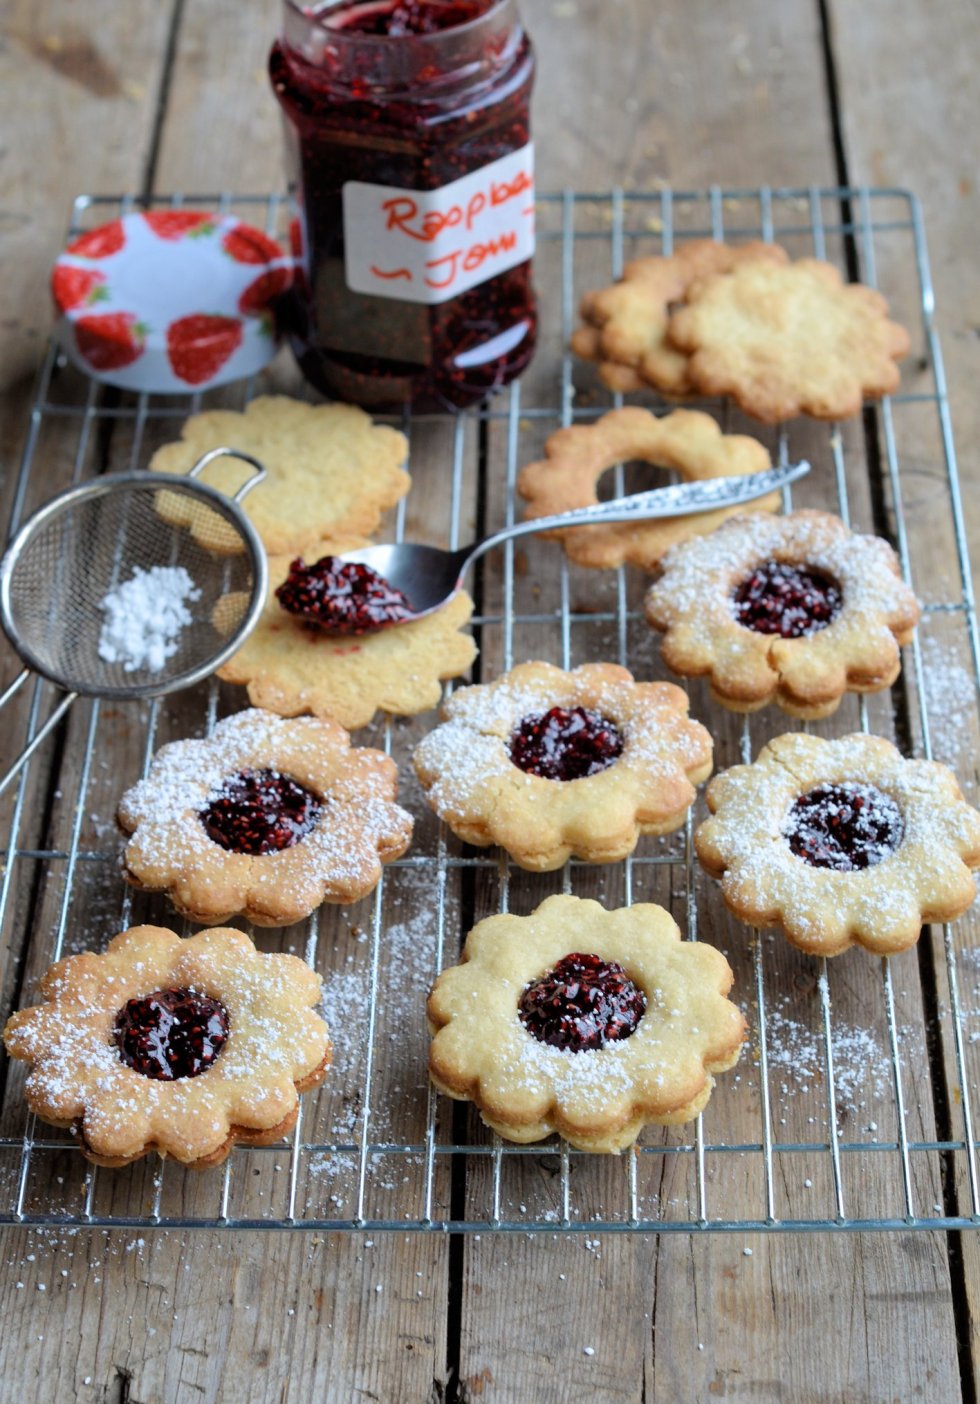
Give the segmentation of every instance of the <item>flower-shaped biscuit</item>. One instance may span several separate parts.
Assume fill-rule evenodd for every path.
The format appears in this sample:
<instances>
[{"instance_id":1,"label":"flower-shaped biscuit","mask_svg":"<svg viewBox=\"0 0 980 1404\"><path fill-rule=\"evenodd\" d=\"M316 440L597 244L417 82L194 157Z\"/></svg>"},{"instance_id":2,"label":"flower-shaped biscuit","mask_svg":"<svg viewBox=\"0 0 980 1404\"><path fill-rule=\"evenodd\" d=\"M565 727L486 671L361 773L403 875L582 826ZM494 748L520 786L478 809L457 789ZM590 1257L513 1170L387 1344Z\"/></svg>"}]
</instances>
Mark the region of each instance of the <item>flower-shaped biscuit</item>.
<instances>
[{"instance_id":1,"label":"flower-shaped biscuit","mask_svg":"<svg viewBox=\"0 0 980 1404\"><path fill-rule=\"evenodd\" d=\"M545 443L545 459L526 466L518 477L517 490L529 502L524 516L534 518L596 504L598 480L617 463L639 460L676 471L687 481L753 474L773 466L764 445L745 435L724 435L715 420L704 412L679 409L659 418L644 408L633 406L613 410L591 424L576 425L555 431ZM562 529L542 534L561 540L568 558L581 566L611 568L630 563L652 571L670 546L691 536L709 532L738 509L729 508L674 518ZM777 493L758 501L759 510L775 510L780 501Z\"/></svg>"},{"instance_id":2,"label":"flower-shaped biscuit","mask_svg":"<svg viewBox=\"0 0 980 1404\"><path fill-rule=\"evenodd\" d=\"M740 246L726 245L707 238L682 243L673 255L640 258L627 265L622 279L609 287L586 294L580 309L586 324L572 338L573 349L586 359L599 361L602 378L610 388L627 391L646 383L671 396L690 394L694 388L687 373L688 357L666 340L671 306L681 302L694 281L751 262L787 263L789 257L781 247L756 241Z\"/></svg>"},{"instance_id":3,"label":"flower-shaped biscuit","mask_svg":"<svg viewBox=\"0 0 980 1404\"><path fill-rule=\"evenodd\" d=\"M87 953L66 958L50 968L40 984L46 1003L14 1013L3 1032L8 1054L32 1064L25 1088L28 1107L47 1123L75 1128L84 1153L99 1165L122 1166L154 1150L198 1169L220 1164L235 1143L268 1144L287 1134L297 1118L299 1093L322 1082L332 1050L326 1024L313 1010L320 996L320 977L296 956L258 953L248 936L235 929L215 929L184 940L165 928L141 925L114 936L103 954Z\"/></svg>"},{"instance_id":4,"label":"flower-shaped biscuit","mask_svg":"<svg viewBox=\"0 0 980 1404\"><path fill-rule=\"evenodd\" d=\"M206 451L223 445L251 453L264 465L268 477L248 493L242 504L269 553L299 552L318 539L373 533L383 511L397 503L409 489L411 479L402 467L409 449L404 435L392 428L374 424L363 410L347 404L314 405L282 396L264 396L250 401L244 413L213 409L196 414L185 422L181 439L159 448L148 465L155 472L185 474ZM209 550L240 551L240 537L214 514L192 511L183 496L161 493L157 510L171 522L189 527ZM222 458L205 467L200 479L231 496L252 473L237 459Z\"/></svg>"},{"instance_id":5,"label":"flower-shaped biscuit","mask_svg":"<svg viewBox=\"0 0 980 1404\"><path fill-rule=\"evenodd\" d=\"M430 1079L439 1090L456 1099L473 1101L485 1123L505 1138L525 1144L557 1131L580 1150L617 1153L634 1142L645 1123L667 1125L690 1121L705 1107L714 1084L713 1074L734 1066L746 1033L743 1015L726 997L734 978L726 960L713 946L681 940L676 923L662 907L647 903L607 912L597 901L552 895L529 916L499 915L482 920L468 935L461 963L442 972L429 995L428 1018L433 1037L429 1059Z\"/></svg>"},{"instance_id":6,"label":"flower-shaped biscuit","mask_svg":"<svg viewBox=\"0 0 980 1404\"><path fill-rule=\"evenodd\" d=\"M557 869L572 855L593 862L615 862L633 852L640 834L665 834L680 827L695 796L695 788L711 771L712 743L706 729L687 715L687 696L671 683L635 683L627 669L611 664L587 664L568 673L548 663L529 661L489 684L457 689L444 705L445 722L424 738L415 751L414 766L431 805L461 839L476 846L502 845L522 868L538 871Z\"/></svg>"},{"instance_id":7,"label":"flower-shaped biscuit","mask_svg":"<svg viewBox=\"0 0 980 1404\"><path fill-rule=\"evenodd\" d=\"M877 291L859 284L845 284L834 266L814 259L802 259L787 265L754 261L695 283L688 289L687 303L672 315L668 329L669 342L690 356L688 372L692 385L706 395L732 395L745 412L771 424L805 413L818 418L842 418L859 413L864 399L894 392L901 380L896 361L908 353L910 342L907 330L887 318L888 304Z\"/></svg>"},{"instance_id":8,"label":"flower-shaped biscuit","mask_svg":"<svg viewBox=\"0 0 980 1404\"><path fill-rule=\"evenodd\" d=\"M605 358L601 345L601 334L595 326L587 324L576 329L571 338L571 350L584 360L596 363L600 379L607 388L615 393L626 394L642 390L645 383L634 368Z\"/></svg>"},{"instance_id":9,"label":"flower-shaped biscuit","mask_svg":"<svg viewBox=\"0 0 980 1404\"><path fill-rule=\"evenodd\" d=\"M706 870L721 881L723 897L734 914L755 927L780 926L791 944L816 955L833 956L855 943L878 955L890 955L916 943L923 922L951 920L968 908L976 892L971 870L980 866L980 814L965 801L953 773L940 763L906 759L884 738L859 733L830 741L806 734L787 734L768 742L753 765L740 765L718 775L707 789L707 802L712 815L694 835L698 856Z\"/></svg>"},{"instance_id":10,"label":"flower-shaped biscuit","mask_svg":"<svg viewBox=\"0 0 980 1404\"><path fill-rule=\"evenodd\" d=\"M646 616L664 634L662 652L667 665L680 676L709 676L713 695L731 710L751 712L773 701L790 714L811 720L835 712L845 691L874 692L891 685L901 669L900 646L909 643L920 613L914 594L901 578L899 562L889 545L879 538L852 534L839 518L819 511L800 511L782 517L754 514L731 518L709 537L692 539L670 550L662 564L663 574L646 596Z\"/></svg>"},{"instance_id":11,"label":"flower-shaped biscuit","mask_svg":"<svg viewBox=\"0 0 980 1404\"><path fill-rule=\"evenodd\" d=\"M166 744L156 755L147 776L124 795L117 810L120 826L131 836L124 855L124 875L135 887L166 892L180 913L202 924L217 924L238 913L259 926L282 926L301 920L323 902L351 903L375 889L384 863L402 855L413 833L411 815L396 805L397 768L391 758L374 749L351 748L348 733L335 722L310 717L288 720L260 710L246 710L220 722L209 737Z\"/></svg>"},{"instance_id":12,"label":"flower-shaped biscuit","mask_svg":"<svg viewBox=\"0 0 980 1404\"><path fill-rule=\"evenodd\" d=\"M332 634L283 609L275 592L290 574L291 555L269 557L269 595L257 625L242 647L217 671L220 678L247 686L251 703L289 717L308 712L335 719L350 730L369 724L378 710L397 715L414 715L438 705L442 681L463 674L478 653L472 635L463 632L474 605L466 591L460 591L434 613L357 637ZM233 626L240 614L241 597L228 596L221 601L214 622L221 632ZM317 542L306 555L310 562L352 547L350 543Z\"/></svg>"}]
</instances>

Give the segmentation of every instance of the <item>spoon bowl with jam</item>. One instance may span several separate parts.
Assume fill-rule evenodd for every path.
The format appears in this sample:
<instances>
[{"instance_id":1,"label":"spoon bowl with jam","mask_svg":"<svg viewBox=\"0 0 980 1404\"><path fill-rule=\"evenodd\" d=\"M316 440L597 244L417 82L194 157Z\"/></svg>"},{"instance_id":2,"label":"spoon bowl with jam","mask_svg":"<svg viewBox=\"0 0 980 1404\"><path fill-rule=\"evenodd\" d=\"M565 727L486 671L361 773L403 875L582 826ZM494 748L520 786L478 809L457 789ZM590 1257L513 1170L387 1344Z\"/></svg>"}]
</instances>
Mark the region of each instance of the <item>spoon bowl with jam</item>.
<instances>
[{"instance_id":1,"label":"spoon bowl with jam","mask_svg":"<svg viewBox=\"0 0 980 1404\"><path fill-rule=\"evenodd\" d=\"M401 542L364 547L308 565L295 560L286 581L276 591L280 605L291 613L336 634L358 635L418 619L444 606L462 587L471 563L491 549L521 535L580 526L681 516L741 505L789 485L809 472L810 464L805 460L750 475L677 484L560 514L513 523L494 534L454 552L423 544Z\"/></svg>"}]
</instances>

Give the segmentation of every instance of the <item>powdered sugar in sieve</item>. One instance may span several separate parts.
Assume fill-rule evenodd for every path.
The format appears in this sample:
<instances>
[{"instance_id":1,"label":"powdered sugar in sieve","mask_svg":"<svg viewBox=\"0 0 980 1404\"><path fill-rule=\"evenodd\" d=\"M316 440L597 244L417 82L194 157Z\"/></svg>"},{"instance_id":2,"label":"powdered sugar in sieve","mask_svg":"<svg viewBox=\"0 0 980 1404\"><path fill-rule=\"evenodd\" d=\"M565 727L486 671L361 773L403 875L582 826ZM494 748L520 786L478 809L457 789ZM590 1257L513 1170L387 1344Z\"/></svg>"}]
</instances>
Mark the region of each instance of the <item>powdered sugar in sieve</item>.
<instances>
[{"instance_id":1,"label":"powdered sugar in sieve","mask_svg":"<svg viewBox=\"0 0 980 1404\"><path fill-rule=\"evenodd\" d=\"M99 607L107 616L101 630L98 650L100 659L109 663L121 663L126 673L142 669L157 673L179 648L179 636L185 626L193 621L186 602L200 600L201 592L183 566L154 566L146 570L136 567L131 578L111 590L99 601Z\"/></svg>"}]
</instances>

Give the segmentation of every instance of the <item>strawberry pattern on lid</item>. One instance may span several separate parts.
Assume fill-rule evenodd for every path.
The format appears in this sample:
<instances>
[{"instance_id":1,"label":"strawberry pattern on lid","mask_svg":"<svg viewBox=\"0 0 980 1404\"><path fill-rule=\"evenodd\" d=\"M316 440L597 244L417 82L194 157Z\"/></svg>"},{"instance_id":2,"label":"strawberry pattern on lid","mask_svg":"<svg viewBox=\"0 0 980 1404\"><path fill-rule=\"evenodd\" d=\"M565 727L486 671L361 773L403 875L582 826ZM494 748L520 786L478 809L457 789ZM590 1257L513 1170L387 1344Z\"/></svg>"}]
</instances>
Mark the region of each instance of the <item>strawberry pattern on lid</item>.
<instances>
[{"instance_id":1,"label":"strawberry pattern on lid","mask_svg":"<svg viewBox=\"0 0 980 1404\"><path fill-rule=\"evenodd\" d=\"M267 364L277 349L275 301L293 283L294 259L272 237L232 216L207 211L168 208L130 213L73 238L52 270L51 287L57 316L56 335L67 356L88 375L124 389L160 393L187 393L251 376Z\"/></svg>"}]
</instances>

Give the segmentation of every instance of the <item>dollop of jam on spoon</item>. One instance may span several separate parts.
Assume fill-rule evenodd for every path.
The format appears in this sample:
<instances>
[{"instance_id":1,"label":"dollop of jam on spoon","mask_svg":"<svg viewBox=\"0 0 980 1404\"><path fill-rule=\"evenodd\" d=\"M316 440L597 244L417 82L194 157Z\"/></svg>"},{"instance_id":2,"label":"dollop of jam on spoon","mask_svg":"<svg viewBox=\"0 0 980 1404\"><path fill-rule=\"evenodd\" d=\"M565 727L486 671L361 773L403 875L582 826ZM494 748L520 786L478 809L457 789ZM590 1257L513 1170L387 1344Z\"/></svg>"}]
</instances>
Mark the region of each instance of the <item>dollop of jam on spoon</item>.
<instances>
[{"instance_id":1,"label":"dollop of jam on spoon","mask_svg":"<svg viewBox=\"0 0 980 1404\"><path fill-rule=\"evenodd\" d=\"M276 590L276 598L283 609L329 633L342 636L363 636L413 618L415 612L404 593L367 565L327 555L309 566L300 557L292 562L287 578Z\"/></svg>"}]
</instances>

